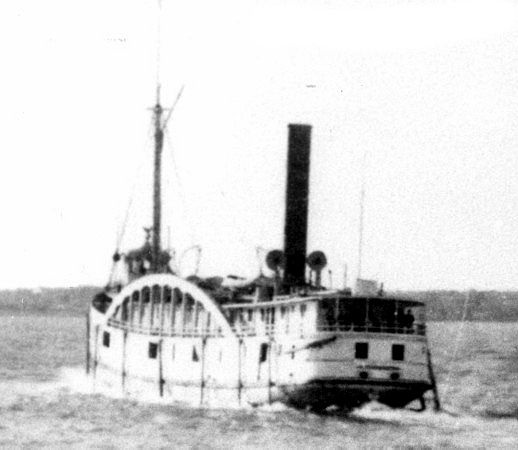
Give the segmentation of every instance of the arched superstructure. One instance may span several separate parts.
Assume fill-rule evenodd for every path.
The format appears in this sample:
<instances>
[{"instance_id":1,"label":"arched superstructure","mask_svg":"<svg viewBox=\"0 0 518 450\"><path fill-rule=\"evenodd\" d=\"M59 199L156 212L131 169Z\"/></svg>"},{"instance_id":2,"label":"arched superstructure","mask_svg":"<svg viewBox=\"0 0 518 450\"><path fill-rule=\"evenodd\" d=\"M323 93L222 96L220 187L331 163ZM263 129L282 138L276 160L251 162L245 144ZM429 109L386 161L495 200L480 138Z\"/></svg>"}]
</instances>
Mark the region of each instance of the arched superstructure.
<instances>
[{"instance_id":1,"label":"arched superstructure","mask_svg":"<svg viewBox=\"0 0 518 450\"><path fill-rule=\"evenodd\" d=\"M152 274L138 279L124 287L122 291L116 295L105 315L105 319L108 325L126 329L133 332L167 336L214 336L235 337L235 334L219 307L210 296L195 285L183 279L171 274Z\"/></svg>"}]
</instances>

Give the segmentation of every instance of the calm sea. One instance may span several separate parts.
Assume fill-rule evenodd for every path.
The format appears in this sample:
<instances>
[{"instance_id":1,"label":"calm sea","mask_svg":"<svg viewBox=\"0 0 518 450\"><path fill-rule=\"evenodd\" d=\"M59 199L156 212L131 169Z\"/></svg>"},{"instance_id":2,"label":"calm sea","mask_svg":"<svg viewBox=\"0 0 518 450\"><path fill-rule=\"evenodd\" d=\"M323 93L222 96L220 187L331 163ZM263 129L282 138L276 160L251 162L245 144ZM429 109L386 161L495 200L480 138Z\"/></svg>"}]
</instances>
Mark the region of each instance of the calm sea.
<instances>
[{"instance_id":1,"label":"calm sea","mask_svg":"<svg viewBox=\"0 0 518 450\"><path fill-rule=\"evenodd\" d=\"M76 317L2 315L0 322L0 447L156 448L328 448L421 447L518 448L518 323L431 323L429 333L444 411L439 413L428 411L421 413L405 410L389 410L379 405L370 404L347 415L333 415L321 416L276 405L257 409L199 409L190 407L143 403L90 394L88 381L84 375L84 320Z\"/></svg>"}]
</instances>

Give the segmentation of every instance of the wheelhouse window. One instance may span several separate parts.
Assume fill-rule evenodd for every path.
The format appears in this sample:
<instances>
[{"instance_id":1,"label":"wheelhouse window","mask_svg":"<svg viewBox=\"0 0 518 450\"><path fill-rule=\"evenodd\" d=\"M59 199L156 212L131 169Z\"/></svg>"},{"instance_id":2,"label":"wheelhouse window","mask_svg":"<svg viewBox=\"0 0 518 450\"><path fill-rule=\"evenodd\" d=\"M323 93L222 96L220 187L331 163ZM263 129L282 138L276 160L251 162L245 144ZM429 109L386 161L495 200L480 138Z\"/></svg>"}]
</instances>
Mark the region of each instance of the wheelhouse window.
<instances>
[{"instance_id":1,"label":"wheelhouse window","mask_svg":"<svg viewBox=\"0 0 518 450\"><path fill-rule=\"evenodd\" d=\"M322 299L318 304L318 329L322 331L352 331L378 333L417 334L425 335L424 305L416 301L381 297L338 297Z\"/></svg>"},{"instance_id":2,"label":"wheelhouse window","mask_svg":"<svg viewBox=\"0 0 518 450\"><path fill-rule=\"evenodd\" d=\"M365 342L357 342L355 345L355 358L358 359L368 359L369 348L369 344Z\"/></svg>"}]
</instances>

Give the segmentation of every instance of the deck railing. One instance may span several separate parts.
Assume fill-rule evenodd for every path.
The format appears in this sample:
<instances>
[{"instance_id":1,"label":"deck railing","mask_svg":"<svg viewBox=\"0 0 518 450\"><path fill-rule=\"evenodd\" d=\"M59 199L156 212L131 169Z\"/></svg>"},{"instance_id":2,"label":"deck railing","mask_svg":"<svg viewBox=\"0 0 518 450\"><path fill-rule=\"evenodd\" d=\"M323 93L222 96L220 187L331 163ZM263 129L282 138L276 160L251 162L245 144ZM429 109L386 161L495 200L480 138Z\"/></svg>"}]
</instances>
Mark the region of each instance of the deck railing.
<instances>
[{"instance_id":1,"label":"deck railing","mask_svg":"<svg viewBox=\"0 0 518 450\"><path fill-rule=\"evenodd\" d=\"M379 333L402 334L408 334L425 335L426 331L426 325L423 323L414 324L411 326L380 324L374 324L366 322L365 323L347 324L321 325L317 327L317 331L330 332L356 332Z\"/></svg>"},{"instance_id":2,"label":"deck railing","mask_svg":"<svg viewBox=\"0 0 518 450\"><path fill-rule=\"evenodd\" d=\"M412 327L382 324L359 323L357 324L347 324L321 325L312 329L302 326L290 327L288 331L285 327L274 324L262 324L255 327L251 324L234 325L232 328L233 332L238 336L248 337L255 336L293 335L301 337L319 332L348 333L353 332L364 333L409 334L424 336L426 332L426 325L421 323L410 326ZM129 322L124 322L112 318L108 320L108 324L113 327L141 334L156 336L173 337L223 337L222 329L194 327L166 328L140 326Z\"/></svg>"},{"instance_id":3,"label":"deck railing","mask_svg":"<svg viewBox=\"0 0 518 450\"><path fill-rule=\"evenodd\" d=\"M278 326L274 324L265 325L263 324L257 327L250 324L237 325L231 328L238 336L248 336L265 335L269 336L276 335L295 335L301 337L319 332L350 333L350 332L367 333L404 334L410 334L422 336L426 335L426 325L419 323L410 327L406 326L390 326L383 324L375 324L364 323L362 324L349 324L321 325L313 329L303 326L294 326L287 329L283 326Z\"/></svg>"},{"instance_id":4,"label":"deck railing","mask_svg":"<svg viewBox=\"0 0 518 450\"><path fill-rule=\"evenodd\" d=\"M108 325L109 325L115 328L121 329L140 334L153 335L151 336L174 337L222 337L224 332L219 328L215 329L213 328L191 327L174 328L166 327L162 328L158 327L141 326L128 322L120 321L112 318L108 320Z\"/></svg>"}]
</instances>

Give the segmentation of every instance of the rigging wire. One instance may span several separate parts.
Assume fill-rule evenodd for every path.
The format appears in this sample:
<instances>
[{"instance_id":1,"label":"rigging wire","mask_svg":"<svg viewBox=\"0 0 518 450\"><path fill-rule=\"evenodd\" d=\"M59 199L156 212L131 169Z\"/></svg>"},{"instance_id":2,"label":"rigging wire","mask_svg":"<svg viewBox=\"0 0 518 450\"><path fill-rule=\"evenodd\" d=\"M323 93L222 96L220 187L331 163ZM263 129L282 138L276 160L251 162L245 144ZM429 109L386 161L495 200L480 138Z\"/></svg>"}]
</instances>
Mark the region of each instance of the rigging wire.
<instances>
[{"instance_id":1,"label":"rigging wire","mask_svg":"<svg viewBox=\"0 0 518 450\"><path fill-rule=\"evenodd\" d=\"M125 212L124 217L117 233L116 239L115 254L114 256L119 254L121 246L125 233L135 195L136 186L140 178L140 174L144 165L143 160L146 155L146 151L149 146L150 138L152 134L152 122L150 122L146 139L140 154L140 158L135 175L133 178L133 183L131 188L127 206ZM108 281L108 287L112 284L115 273L116 261L114 260L112 264Z\"/></svg>"},{"instance_id":2,"label":"rigging wire","mask_svg":"<svg viewBox=\"0 0 518 450\"><path fill-rule=\"evenodd\" d=\"M116 246L117 252L120 248L121 244L124 237L127 226L132 205L134 200L135 194L136 186L140 178L140 174L142 170L144 165L142 161L147 154L146 151L149 146L150 139L152 135L153 128L150 122L146 142L141 153L141 159L137 167L136 175L134 177L127 206L122 224L117 235Z\"/></svg>"},{"instance_id":3,"label":"rigging wire","mask_svg":"<svg viewBox=\"0 0 518 450\"><path fill-rule=\"evenodd\" d=\"M172 161L173 170L177 184L181 202L183 210L184 210L189 227L189 236L192 242L196 242L196 232L194 223L191 212L187 205L183 183L179 172L178 167L175 156L168 129L165 130L166 143L169 149Z\"/></svg>"},{"instance_id":4,"label":"rigging wire","mask_svg":"<svg viewBox=\"0 0 518 450\"><path fill-rule=\"evenodd\" d=\"M163 122L162 129L162 131L165 131L169 120L170 119L181 96L183 92L185 85L182 85L182 86L177 94L177 95L173 104L169 110L168 114Z\"/></svg>"}]
</instances>

